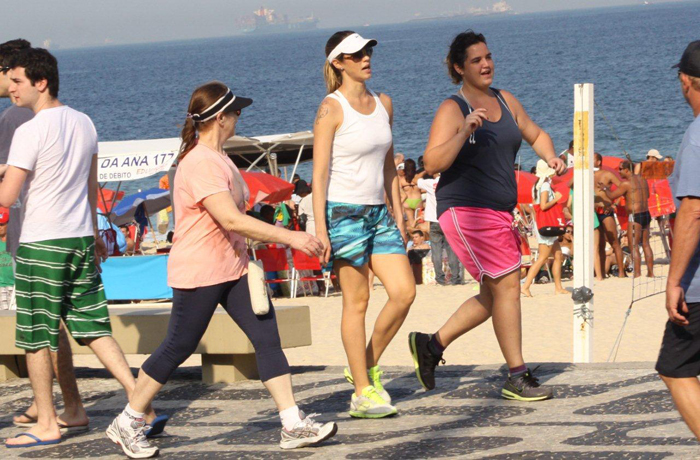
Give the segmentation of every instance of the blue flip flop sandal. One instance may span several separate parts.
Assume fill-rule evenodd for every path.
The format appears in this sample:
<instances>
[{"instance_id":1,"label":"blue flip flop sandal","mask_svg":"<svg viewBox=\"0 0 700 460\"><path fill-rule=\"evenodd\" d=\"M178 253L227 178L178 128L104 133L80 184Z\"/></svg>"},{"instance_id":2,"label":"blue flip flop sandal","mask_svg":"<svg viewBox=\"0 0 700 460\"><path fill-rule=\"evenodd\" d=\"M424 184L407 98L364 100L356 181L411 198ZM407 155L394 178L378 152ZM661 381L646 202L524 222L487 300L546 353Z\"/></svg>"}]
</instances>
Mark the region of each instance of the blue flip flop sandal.
<instances>
[{"instance_id":1,"label":"blue flip flop sandal","mask_svg":"<svg viewBox=\"0 0 700 460\"><path fill-rule=\"evenodd\" d=\"M151 424L149 424L150 428L146 430L145 434L147 438L153 438L158 436L162 434L169 418L169 415L160 415L153 420Z\"/></svg>"},{"instance_id":2,"label":"blue flip flop sandal","mask_svg":"<svg viewBox=\"0 0 700 460\"><path fill-rule=\"evenodd\" d=\"M61 439L43 441L36 436L30 433L23 432L13 437L16 438L23 436L26 436L30 438L35 440L35 442L26 444L17 445L13 445L5 444L7 448L25 448L39 446L52 445L60 443Z\"/></svg>"}]
</instances>

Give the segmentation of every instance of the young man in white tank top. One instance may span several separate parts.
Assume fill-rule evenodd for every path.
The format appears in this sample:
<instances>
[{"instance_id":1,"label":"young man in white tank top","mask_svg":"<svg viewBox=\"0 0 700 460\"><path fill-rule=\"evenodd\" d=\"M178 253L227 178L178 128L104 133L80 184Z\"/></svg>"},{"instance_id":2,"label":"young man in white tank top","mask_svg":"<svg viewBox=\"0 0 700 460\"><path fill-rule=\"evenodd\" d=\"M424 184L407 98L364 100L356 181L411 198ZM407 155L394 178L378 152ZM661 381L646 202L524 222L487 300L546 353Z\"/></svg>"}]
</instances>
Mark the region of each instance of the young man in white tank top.
<instances>
[{"instance_id":1,"label":"young man in white tank top","mask_svg":"<svg viewBox=\"0 0 700 460\"><path fill-rule=\"evenodd\" d=\"M384 94L378 95L366 88L365 82L372 76L371 61L372 49L377 40L368 40L350 31L335 33L327 43L324 73L329 94L320 105L314 127L313 201L317 236L324 245L323 264L331 263L340 281L343 297L341 333L349 364L344 377L356 387L350 405L350 415L359 418L379 418L396 414L390 395L383 388L378 360L401 326L415 297L415 283L405 251L405 226L394 163L391 127L393 110L390 98ZM370 267L386 288L389 299L378 318L368 345L365 334L365 317L368 304ZM386 194L392 204L394 219L390 216L384 199Z\"/></svg>"}]
</instances>

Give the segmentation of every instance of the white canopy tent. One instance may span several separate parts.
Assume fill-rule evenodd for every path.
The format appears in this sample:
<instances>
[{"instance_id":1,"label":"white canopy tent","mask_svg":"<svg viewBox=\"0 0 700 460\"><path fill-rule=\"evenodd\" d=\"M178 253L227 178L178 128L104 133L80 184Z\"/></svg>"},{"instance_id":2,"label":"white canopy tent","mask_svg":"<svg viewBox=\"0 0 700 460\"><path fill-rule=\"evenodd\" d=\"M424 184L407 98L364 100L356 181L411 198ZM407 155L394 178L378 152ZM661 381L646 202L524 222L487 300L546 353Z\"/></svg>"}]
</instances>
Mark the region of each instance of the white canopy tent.
<instances>
[{"instance_id":1,"label":"white canopy tent","mask_svg":"<svg viewBox=\"0 0 700 460\"><path fill-rule=\"evenodd\" d=\"M270 173L279 177L279 166L294 166L290 178L293 177L300 162L310 161L313 156L313 143L314 137L312 131L303 131L301 132L260 136L252 138L240 136L234 136L224 144L224 149L238 167L249 171L255 168L262 169L258 164L264 160Z\"/></svg>"},{"instance_id":2,"label":"white canopy tent","mask_svg":"<svg viewBox=\"0 0 700 460\"><path fill-rule=\"evenodd\" d=\"M141 179L160 173L167 172L176 158L181 144L180 138L163 138L163 139L99 142L98 178L100 182L117 182ZM292 178L300 162L311 161L313 154L313 143L314 137L311 131L302 132L268 135L254 137L234 136L224 144L224 149L238 167L247 171L268 168L269 172L279 177L279 166L293 166Z\"/></svg>"},{"instance_id":3,"label":"white canopy tent","mask_svg":"<svg viewBox=\"0 0 700 460\"><path fill-rule=\"evenodd\" d=\"M143 179L161 173L168 173L172 183L174 171L171 167L177 157L181 144L180 137L159 139L99 142L98 178L102 189L107 182L119 182L118 186L109 210L113 209L122 182ZM291 181L300 163L313 160L313 143L314 137L311 131L268 135L254 137L234 136L224 144L224 149L238 168L248 171L255 170L265 171L279 177L279 167L293 166L292 174L287 178Z\"/></svg>"}]
</instances>

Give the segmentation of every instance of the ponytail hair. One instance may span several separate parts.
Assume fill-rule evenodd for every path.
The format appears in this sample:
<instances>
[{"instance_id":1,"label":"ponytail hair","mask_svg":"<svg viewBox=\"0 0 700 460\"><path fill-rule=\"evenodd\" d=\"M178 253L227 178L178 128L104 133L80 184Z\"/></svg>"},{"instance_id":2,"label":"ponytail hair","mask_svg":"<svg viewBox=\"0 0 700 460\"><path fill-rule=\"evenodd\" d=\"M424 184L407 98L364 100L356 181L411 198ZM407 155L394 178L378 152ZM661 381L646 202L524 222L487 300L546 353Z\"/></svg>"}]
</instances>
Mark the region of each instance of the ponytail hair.
<instances>
[{"instance_id":1,"label":"ponytail hair","mask_svg":"<svg viewBox=\"0 0 700 460\"><path fill-rule=\"evenodd\" d=\"M411 159L406 159L404 162L404 170L405 178L406 182L411 183L415 177L417 170L415 161Z\"/></svg>"},{"instance_id":2,"label":"ponytail hair","mask_svg":"<svg viewBox=\"0 0 700 460\"><path fill-rule=\"evenodd\" d=\"M189 103L187 116L180 135L182 142L177 160L178 162L182 161L189 152L197 145L198 139L198 132L215 121L215 118L205 122L196 122L192 117L193 114L200 114L227 93L228 87L222 83L217 81L213 81L196 88L192 95Z\"/></svg>"},{"instance_id":3,"label":"ponytail hair","mask_svg":"<svg viewBox=\"0 0 700 460\"><path fill-rule=\"evenodd\" d=\"M323 68L323 74L328 94L332 93L340 87L342 83L342 72L330 63L327 58L334 49L347 37L355 33L354 31L349 31L340 31L333 34L327 42L325 48L325 53L326 59ZM340 56L336 59L342 61L342 56Z\"/></svg>"},{"instance_id":4,"label":"ponytail hair","mask_svg":"<svg viewBox=\"0 0 700 460\"><path fill-rule=\"evenodd\" d=\"M328 95L334 92L342 85L342 73L336 68L326 60L323 69L323 73L327 91Z\"/></svg>"}]
</instances>

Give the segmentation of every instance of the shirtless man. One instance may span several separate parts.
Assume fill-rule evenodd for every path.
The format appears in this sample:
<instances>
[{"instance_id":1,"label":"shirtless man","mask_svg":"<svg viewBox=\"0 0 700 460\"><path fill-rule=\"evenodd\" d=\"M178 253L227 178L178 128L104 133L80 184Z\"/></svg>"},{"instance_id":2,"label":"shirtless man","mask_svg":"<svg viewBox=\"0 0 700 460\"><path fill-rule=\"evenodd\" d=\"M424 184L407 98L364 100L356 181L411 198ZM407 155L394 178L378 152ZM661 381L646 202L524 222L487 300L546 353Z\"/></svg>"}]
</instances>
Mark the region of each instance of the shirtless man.
<instances>
[{"instance_id":1,"label":"shirtless man","mask_svg":"<svg viewBox=\"0 0 700 460\"><path fill-rule=\"evenodd\" d=\"M614 211L614 204L603 188L608 188L613 184L618 187L622 184L612 172L602 169L602 155L596 152L594 166L594 183L596 184L594 200L596 213L600 223L599 242L600 260L605 260L605 244L606 240L612 246L616 259L618 267L624 267L624 259L620 244L617 235L617 228ZM623 279L627 276L624 268L620 268L618 276Z\"/></svg>"},{"instance_id":2,"label":"shirtless man","mask_svg":"<svg viewBox=\"0 0 700 460\"><path fill-rule=\"evenodd\" d=\"M619 164L619 171L624 180L613 193L605 185L599 184L600 188L606 193L609 199L614 200L622 196L625 197L627 210L632 231L630 236L632 243L630 249L634 265L634 277L641 277L641 262L637 248L641 242L647 267L647 277L653 277L653 253L649 243L651 216L648 210L649 189L647 181L639 175L633 174L631 161L626 160Z\"/></svg>"}]
</instances>

